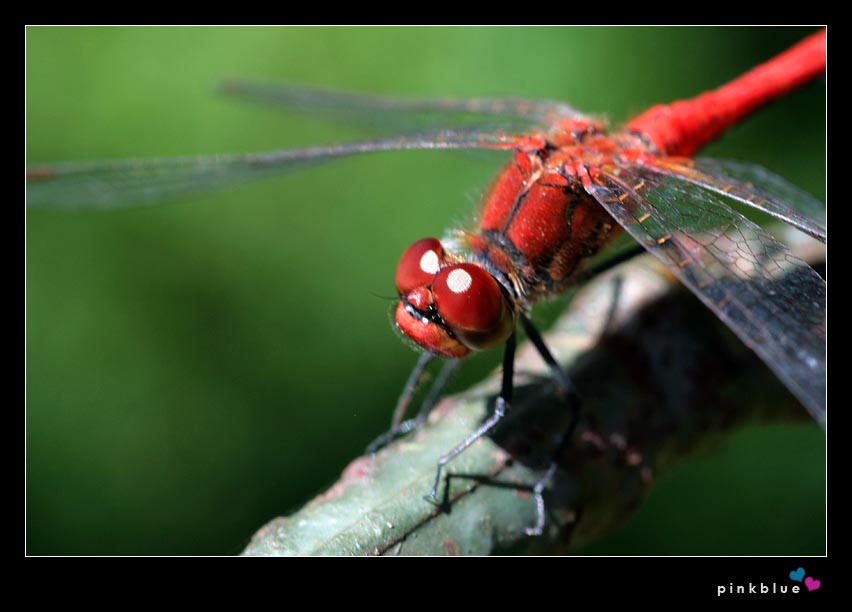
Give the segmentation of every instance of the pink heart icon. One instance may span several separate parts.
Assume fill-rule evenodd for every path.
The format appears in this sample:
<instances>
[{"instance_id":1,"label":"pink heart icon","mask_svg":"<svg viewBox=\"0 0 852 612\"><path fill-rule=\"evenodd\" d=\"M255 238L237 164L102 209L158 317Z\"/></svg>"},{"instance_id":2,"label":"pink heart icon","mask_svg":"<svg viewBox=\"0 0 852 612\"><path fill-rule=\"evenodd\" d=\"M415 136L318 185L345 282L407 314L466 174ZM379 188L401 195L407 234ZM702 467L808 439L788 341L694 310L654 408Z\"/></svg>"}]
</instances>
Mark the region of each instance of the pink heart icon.
<instances>
[{"instance_id":1,"label":"pink heart icon","mask_svg":"<svg viewBox=\"0 0 852 612\"><path fill-rule=\"evenodd\" d=\"M806 577L804 582L809 592L819 589L822 583L817 579L812 578L810 577Z\"/></svg>"}]
</instances>

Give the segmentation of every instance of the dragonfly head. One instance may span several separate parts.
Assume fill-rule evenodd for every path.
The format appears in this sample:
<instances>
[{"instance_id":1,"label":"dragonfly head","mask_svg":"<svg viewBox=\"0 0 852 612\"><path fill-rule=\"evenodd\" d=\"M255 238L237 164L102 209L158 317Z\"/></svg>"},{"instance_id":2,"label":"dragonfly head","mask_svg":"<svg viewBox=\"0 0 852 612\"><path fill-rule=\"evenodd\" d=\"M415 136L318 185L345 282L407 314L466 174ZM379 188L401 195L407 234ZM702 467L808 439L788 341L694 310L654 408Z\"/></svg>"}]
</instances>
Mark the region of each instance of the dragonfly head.
<instances>
[{"instance_id":1,"label":"dragonfly head","mask_svg":"<svg viewBox=\"0 0 852 612\"><path fill-rule=\"evenodd\" d=\"M514 309L501 286L492 275L476 263L459 263L448 258L439 240L435 238L425 238L414 243L403 254L397 267L396 284L400 300L395 313L396 325L406 336L428 351L448 357L462 357L470 352L491 349L505 342L514 330Z\"/></svg>"}]
</instances>

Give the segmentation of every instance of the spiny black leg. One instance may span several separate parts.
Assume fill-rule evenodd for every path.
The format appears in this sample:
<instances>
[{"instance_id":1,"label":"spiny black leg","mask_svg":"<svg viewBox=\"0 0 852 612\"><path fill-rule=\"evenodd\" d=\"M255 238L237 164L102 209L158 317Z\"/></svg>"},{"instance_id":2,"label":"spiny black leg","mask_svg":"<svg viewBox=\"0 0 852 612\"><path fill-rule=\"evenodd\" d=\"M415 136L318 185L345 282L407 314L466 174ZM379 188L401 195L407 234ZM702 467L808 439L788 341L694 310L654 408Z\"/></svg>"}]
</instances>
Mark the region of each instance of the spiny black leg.
<instances>
[{"instance_id":1,"label":"spiny black leg","mask_svg":"<svg viewBox=\"0 0 852 612\"><path fill-rule=\"evenodd\" d=\"M542 478L536 483L533 489L534 497L536 504L536 524L531 528L525 530L527 535L534 536L542 535L545 522L545 507L543 497L543 491L550 483L558 468L558 459L571 439L574 431L579 421L580 413L579 404L572 401L571 415L569 424L563 432L559 441L552 454L552 461Z\"/></svg>"},{"instance_id":2,"label":"spiny black leg","mask_svg":"<svg viewBox=\"0 0 852 612\"><path fill-rule=\"evenodd\" d=\"M550 352L541 335L529 319L521 313L520 319L525 332L547 365L563 392L568 396L572 395L577 396L569 379ZM578 277L578 282L582 282L607 271L636 256L647 252L642 245L636 245L609 260L601 263L580 273Z\"/></svg>"},{"instance_id":3,"label":"spiny black leg","mask_svg":"<svg viewBox=\"0 0 852 612\"><path fill-rule=\"evenodd\" d=\"M554 458L544 475L536 484L533 490L537 513L535 526L526 530L528 535L542 535L545 519L545 512L543 496L543 492L552 479L557 469L558 465L556 460L570 439L579 420L580 410L579 398L574 390L569 378L553 357L540 334L529 319L521 314L521 322L527 335L551 371L557 383L566 395L571 413L569 425L562 434L559 442L553 453Z\"/></svg>"},{"instance_id":4,"label":"spiny black leg","mask_svg":"<svg viewBox=\"0 0 852 612\"><path fill-rule=\"evenodd\" d=\"M424 352L421 356L406 382L404 389L399 398L392 417L391 428L397 426L403 419L413 396L421 381L427 366L436 357L434 353Z\"/></svg>"},{"instance_id":5,"label":"spiny black leg","mask_svg":"<svg viewBox=\"0 0 852 612\"><path fill-rule=\"evenodd\" d=\"M559 464L553 461L543 477L536 484L533 489L534 497L536 504L536 524L531 528L525 528L526 535L537 536L542 535L545 522L545 507L543 497L543 491L552 479Z\"/></svg>"},{"instance_id":6,"label":"spiny black leg","mask_svg":"<svg viewBox=\"0 0 852 612\"><path fill-rule=\"evenodd\" d=\"M449 359L443 366L424 400L420 410L415 418L402 423L411 422L412 424L402 433L416 429L423 424L434 406L436 405L452 375L460 363L460 359Z\"/></svg>"},{"instance_id":7,"label":"spiny black leg","mask_svg":"<svg viewBox=\"0 0 852 612\"><path fill-rule=\"evenodd\" d=\"M599 263L587 269L580 271L573 279L575 284L581 284L637 256L649 252L640 244L636 244L608 260Z\"/></svg>"},{"instance_id":8,"label":"spiny black leg","mask_svg":"<svg viewBox=\"0 0 852 612\"><path fill-rule=\"evenodd\" d=\"M395 438L399 432L400 424L404 417L413 396L416 390L422 381L427 366L436 356L432 353L427 352L422 354L407 380L404 388L397 402L392 418L391 428L372 441L368 446L366 450L367 454L372 455Z\"/></svg>"},{"instance_id":9,"label":"spiny black leg","mask_svg":"<svg viewBox=\"0 0 852 612\"><path fill-rule=\"evenodd\" d=\"M566 395L566 399L570 402L571 413L569 422L552 454L553 460L543 476L534 486L533 491L536 504L537 517L535 526L526 529L527 535L542 535L545 522L545 509L543 497L543 491L549 484L555 474L558 467L557 461L568 444L579 421L581 402L568 377L556 361L545 344L541 335L529 319L521 315L521 323L526 333L551 371L557 383ZM646 252L642 245L636 245L609 260L601 263L580 273L577 278L577 283L582 282L603 273L620 264Z\"/></svg>"},{"instance_id":10,"label":"spiny black leg","mask_svg":"<svg viewBox=\"0 0 852 612\"><path fill-rule=\"evenodd\" d=\"M511 402L513 387L513 374L516 343L516 336L514 332L506 342L503 361L503 368L501 392L496 402L494 412L491 417L482 424L475 432L468 436L465 440L439 459L436 469L434 484L427 500L434 502L437 498L437 490L440 483L440 479L444 465L453 459L494 428L511 408Z\"/></svg>"},{"instance_id":11,"label":"spiny black leg","mask_svg":"<svg viewBox=\"0 0 852 612\"><path fill-rule=\"evenodd\" d=\"M366 453L371 455L400 436L417 429L424 423L432 409L440 398L442 393L452 374L459 365L459 359L449 359L443 366L438 376L432 385L416 417L393 424L391 428L373 441L366 449ZM409 383L420 366L420 361L409 379ZM409 396L408 401L411 395L407 390L411 387L406 386L406 392Z\"/></svg>"},{"instance_id":12,"label":"spiny black leg","mask_svg":"<svg viewBox=\"0 0 852 612\"><path fill-rule=\"evenodd\" d=\"M553 376L564 393L567 395L574 393L570 380L551 354L542 337L530 320L525 316L521 314L520 318L522 325L526 334L548 366Z\"/></svg>"}]
</instances>

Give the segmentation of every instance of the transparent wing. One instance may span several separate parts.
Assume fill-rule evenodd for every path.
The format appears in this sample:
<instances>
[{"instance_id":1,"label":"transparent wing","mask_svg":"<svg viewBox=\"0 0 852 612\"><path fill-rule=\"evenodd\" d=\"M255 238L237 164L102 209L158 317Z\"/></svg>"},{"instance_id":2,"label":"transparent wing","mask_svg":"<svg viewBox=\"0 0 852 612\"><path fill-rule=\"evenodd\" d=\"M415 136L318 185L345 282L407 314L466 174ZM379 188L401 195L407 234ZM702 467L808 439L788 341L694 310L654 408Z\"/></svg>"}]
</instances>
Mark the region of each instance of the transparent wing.
<instances>
[{"instance_id":1,"label":"transparent wing","mask_svg":"<svg viewBox=\"0 0 852 612\"><path fill-rule=\"evenodd\" d=\"M412 149L510 149L529 138L491 129L467 129L463 130L444 130L355 143L263 153L95 162L75 162L27 168L27 205L32 206L95 207L111 207L157 201L184 195L214 190L266 177L278 175L310 165L360 153Z\"/></svg>"},{"instance_id":2,"label":"transparent wing","mask_svg":"<svg viewBox=\"0 0 852 612\"><path fill-rule=\"evenodd\" d=\"M509 131L547 130L565 119L582 120L587 118L569 106L558 102L515 98L425 99L377 96L276 83L251 82L235 79L224 82L220 88L223 93L247 100L271 105L286 111L310 115L376 131L408 131L454 126L475 126L479 124L499 125Z\"/></svg>"},{"instance_id":3,"label":"transparent wing","mask_svg":"<svg viewBox=\"0 0 852 612\"><path fill-rule=\"evenodd\" d=\"M652 165L654 170L695 184L776 218L825 243L826 239L825 221L825 206L812 196L792 185L782 178L757 165L739 161L702 158L695 160L676 158L660 159Z\"/></svg>"},{"instance_id":4,"label":"transparent wing","mask_svg":"<svg viewBox=\"0 0 852 612\"><path fill-rule=\"evenodd\" d=\"M634 238L662 262L751 348L759 355L820 423L825 423L826 283L809 265L792 254L787 247L770 234L732 209L715 193L678 177L649 173L647 166L642 168L607 167L589 191Z\"/></svg>"}]
</instances>

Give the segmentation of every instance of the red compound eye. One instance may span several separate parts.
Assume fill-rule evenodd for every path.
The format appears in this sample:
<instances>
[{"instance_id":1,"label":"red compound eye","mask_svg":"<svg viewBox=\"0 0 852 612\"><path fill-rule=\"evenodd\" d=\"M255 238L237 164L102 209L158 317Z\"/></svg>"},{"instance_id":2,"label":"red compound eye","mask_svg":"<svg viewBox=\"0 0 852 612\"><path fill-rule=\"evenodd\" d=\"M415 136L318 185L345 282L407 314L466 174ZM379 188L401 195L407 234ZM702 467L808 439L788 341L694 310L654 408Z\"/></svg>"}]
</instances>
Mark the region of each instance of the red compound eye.
<instances>
[{"instance_id":1,"label":"red compound eye","mask_svg":"<svg viewBox=\"0 0 852 612\"><path fill-rule=\"evenodd\" d=\"M435 277L444 261L444 253L443 248L439 240L435 238L425 238L414 243L401 255L396 274L396 285L400 295L404 295L416 288L431 285Z\"/></svg>"},{"instance_id":2,"label":"red compound eye","mask_svg":"<svg viewBox=\"0 0 852 612\"><path fill-rule=\"evenodd\" d=\"M463 344L474 350L485 350L503 343L511 334L513 327L513 319L512 312L496 280L487 272L475 264L465 263L443 268L435 278L432 287L436 307L444 322Z\"/></svg>"}]
</instances>

